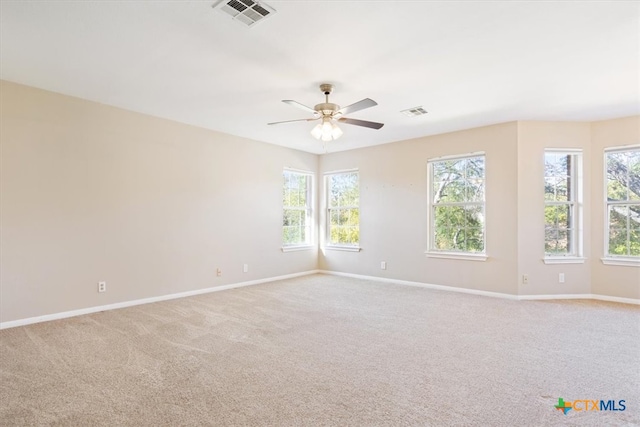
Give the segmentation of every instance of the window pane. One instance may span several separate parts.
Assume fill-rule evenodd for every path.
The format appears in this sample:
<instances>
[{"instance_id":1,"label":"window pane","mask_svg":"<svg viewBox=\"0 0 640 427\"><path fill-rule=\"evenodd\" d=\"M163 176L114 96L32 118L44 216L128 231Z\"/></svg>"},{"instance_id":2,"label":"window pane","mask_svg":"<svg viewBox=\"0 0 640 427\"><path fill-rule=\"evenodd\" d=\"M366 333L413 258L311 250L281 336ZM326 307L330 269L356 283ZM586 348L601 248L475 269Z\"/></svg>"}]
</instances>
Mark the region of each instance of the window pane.
<instances>
[{"instance_id":1,"label":"window pane","mask_svg":"<svg viewBox=\"0 0 640 427\"><path fill-rule=\"evenodd\" d=\"M609 233L609 249L608 253L611 255L627 255L627 237L625 229L617 228L610 228Z\"/></svg>"},{"instance_id":2,"label":"window pane","mask_svg":"<svg viewBox=\"0 0 640 427\"><path fill-rule=\"evenodd\" d=\"M464 224L465 227L469 227L482 229L484 226L484 219L483 210L482 206L468 206L464 208L465 221Z\"/></svg>"},{"instance_id":3,"label":"window pane","mask_svg":"<svg viewBox=\"0 0 640 427\"><path fill-rule=\"evenodd\" d=\"M569 253L569 230L563 229L557 229L557 238L556 245L557 243L556 252L559 253L565 254Z\"/></svg>"},{"instance_id":4,"label":"window pane","mask_svg":"<svg viewBox=\"0 0 640 427\"><path fill-rule=\"evenodd\" d=\"M343 245L357 245L359 241L359 212L358 208L359 202L359 180L357 171L348 173L328 175L327 180L328 187L327 202L329 208L328 219L328 239L330 244Z\"/></svg>"},{"instance_id":5,"label":"window pane","mask_svg":"<svg viewBox=\"0 0 640 427\"><path fill-rule=\"evenodd\" d=\"M565 229L570 227L570 215L571 209L570 205L560 205L555 207L555 215L556 225L558 228Z\"/></svg>"},{"instance_id":6,"label":"window pane","mask_svg":"<svg viewBox=\"0 0 640 427\"><path fill-rule=\"evenodd\" d=\"M606 162L607 166L607 199L613 201L623 201L629 199L628 193L629 175L629 152L616 152L614 153L608 153Z\"/></svg>"},{"instance_id":7,"label":"window pane","mask_svg":"<svg viewBox=\"0 0 640 427\"><path fill-rule=\"evenodd\" d=\"M544 184L545 202L544 218L545 230L545 254L552 255L579 255L580 248L577 244L578 239L576 227L577 221L576 215L580 201L578 191L580 187L576 173L580 168L581 153L570 153L552 152L546 151L545 156L545 180Z\"/></svg>"},{"instance_id":8,"label":"window pane","mask_svg":"<svg viewBox=\"0 0 640 427\"><path fill-rule=\"evenodd\" d=\"M548 205L546 206L545 207L545 227L550 227L555 228L557 223L557 213L554 205Z\"/></svg>"},{"instance_id":9,"label":"window pane","mask_svg":"<svg viewBox=\"0 0 640 427\"><path fill-rule=\"evenodd\" d=\"M484 179L485 173L485 161L484 157L475 157L473 158L466 159L466 178L471 180L476 179Z\"/></svg>"},{"instance_id":10,"label":"window pane","mask_svg":"<svg viewBox=\"0 0 640 427\"><path fill-rule=\"evenodd\" d=\"M340 225L340 213L341 211L337 209L329 210L330 224L331 227Z\"/></svg>"},{"instance_id":11,"label":"window pane","mask_svg":"<svg viewBox=\"0 0 640 427\"><path fill-rule=\"evenodd\" d=\"M626 188L621 182L616 179L612 179L610 178L607 182L607 199L610 201L623 201L627 199L627 193Z\"/></svg>"},{"instance_id":12,"label":"window pane","mask_svg":"<svg viewBox=\"0 0 640 427\"><path fill-rule=\"evenodd\" d=\"M557 252L557 242L558 240L557 229L550 227L545 227L545 253L554 254Z\"/></svg>"},{"instance_id":13,"label":"window pane","mask_svg":"<svg viewBox=\"0 0 640 427\"><path fill-rule=\"evenodd\" d=\"M545 200L550 201L555 201L556 199L555 193L556 191L556 185L558 181L559 180L555 177L545 177Z\"/></svg>"},{"instance_id":14,"label":"window pane","mask_svg":"<svg viewBox=\"0 0 640 427\"><path fill-rule=\"evenodd\" d=\"M358 173L348 173L344 174L329 175L329 186L330 190L329 199L329 207L342 206L357 206L359 202L359 198Z\"/></svg>"},{"instance_id":15,"label":"window pane","mask_svg":"<svg viewBox=\"0 0 640 427\"><path fill-rule=\"evenodd\" d=\"M640 149L638 149L629 153L628 159L629 161L628 167L629 173L628 185L629 191L629 200L637 201L640 200Z\"/></svg>"},{"instance_id":16,"label":"window pane","mask_svg":"<svg viewBox=\"0 0 640 427\"><path fill-rule=\"evenodd\" d=\"M632 230L636 230L640 229L640 205L636 204L637 205L630 205L629 208L629 221L630 227Z\"/></svg>"},{"instance_id":17,"label":"window pane","mask_svg":"<svg viewBox=\"0 0 640 427\"><path fill-rule=\"evenodd\" d=\"M556 201L569 201L569 196L568 188L569 182L567 177L557 177L555 181L556 181L554 191Z\"/></svg>"},{"instance_id":18,"label":"window pane","mask_svg":"<svg viewBox=\"0 0 640 427\"><path fill-rule=\"evenodd\" d=\"M629 255L634 256L640 256L640 205L630 205L629 208L629 214L630 212L629 221L630 228L629 231L629 248L630 252Z\"/></svg>"},{"instance_id":19,"label":"window pane","mask_svg":"<svg viewBox=\"0 0 640 427\"><path fill-rule=\"evenodd\" d=\"M626 205L610 205L609 208L609 227L618 228L627 228L628 206Z\"/></svg>"},{"instance_id":20,"label":"window pane","mask_svg":"<svg viewBox=\"0 0 640 427\"><path fill-rule=\"evenodd\" d=\"M484 234L482 228L468 228L466 231L466 250L469 252L480 252L484 251Z\"/></svg>"},{"instance_id":21,"label":"window pane","mask_svg":"<svg viewBox=\"0 0 640 427\"><path fill-rule=\"evenodd\" d=\"M445 182L440 193L440 200L434 200L435 203L446 203L465 202L465 181L461 179L457 180Z\"/></svg>"},{"instance_id":22,"label":"window pane","mask_svg":"<svg viewBox=\"0 0 640 427\"><path fill-rule=\"evenodd\" d=\"M433 165L433 181L448 182L461 178L463 174L464 170L464 160L446 160L448 161L434 162Z\"/></svg>"},{"instance_id":23,"label":"window pane","mask_svg":"<svg viewBox=\"0 0 640 427\"><path fill-rule=\"evenodd\" d=\"M438 250L470 252L484 252L484 218L485 182L485 161L484 156L439 161L431 163L431 188L433 197L430 201L432 214L431 249Z\"/></svg>"},{"instance_id":24,"label":"window pane","mask_svg":"<svg viewBox=\"0 0 640 427\"><path fill-rule=\"evenodd\" d=\"M284 170L283 173L283 229L282 233L283 237L283 245L292 245L309 243L308 238L312 235L307 231L310 227L310 201L308 198L311 182L311 177L307 174Z\"/></svg>"},{"instance_id":25,"label":"window pane","mask_svg":"<svg viewBox=\"0 0 640 427\"><path fill-rule=\"evenodd\" d=\"M471 202L480 201L484 201L484 181L481 179L468 179L465 181L466 191L465 200Z\"/></svg>"}]
</instances>

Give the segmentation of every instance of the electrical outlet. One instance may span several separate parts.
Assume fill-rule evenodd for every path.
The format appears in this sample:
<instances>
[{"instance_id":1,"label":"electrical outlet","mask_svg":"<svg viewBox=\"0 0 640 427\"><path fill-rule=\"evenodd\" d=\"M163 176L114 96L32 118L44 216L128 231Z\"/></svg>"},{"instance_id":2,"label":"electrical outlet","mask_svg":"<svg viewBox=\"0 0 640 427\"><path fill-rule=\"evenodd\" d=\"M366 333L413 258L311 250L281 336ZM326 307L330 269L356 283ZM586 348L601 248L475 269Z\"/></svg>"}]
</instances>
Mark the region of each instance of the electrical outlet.
<instances>
[{"instance_id":1,"label":"electrical outlet","mask_svg":"<svg viewBox=\"0 0 640 427\"><path fill-rule=\"evenodd\" d=\"M522 279L522 284L526 284L525 285L529 283L529 279L528 274L523 274Z\"/></svg>"},{"instance_id":2,"label":"electrical outlet","mask_svg":"<svg viewBox=\"0 0 640 427\"><path fill-rule=\"evenodd\" d=\"M219 267L218 269L217 267L216 274L218 277L222 275L222 271Z\"/></svg>"},{"instance_id":3,"label":"electrical outlet","mask_svg":"<svg viewBox=\"0 0 640 427\"><path fill-rule=\"evenodd\" d=\"M98 292L101 293L106 292L106 281L102 281L98 282Z\"/></svg>"},{"instance_id":4,"label":"electrical outlet","mask_svg":"<svg viewBox=\"0 0 640 427\"><path fill-rule=\"evenodd\" d=\"M382 261L380 265L380 267L382 270L386 270L387 266L387 265L386 261Z\"/></svg>"},{"instance_id":5,"label":"electrical outlet","mask_svg":"<svg viewBox=\"0 0 640 427\"><path fill-rule=\"evenodd\" d=\"M559 283L565 283L565 274L563 273L559 273Z\"/></svg>"},{"instance_id":6,"label":"electrical outlet","mask_svg":"<svg viewBox=\"0 0 640 427\"><path fill-rule=\"evenodd\" d=\"M246 273L249 271L249 266L248 264L244 264L243 267L243 272Z\"/></svg>"}]
</instances>

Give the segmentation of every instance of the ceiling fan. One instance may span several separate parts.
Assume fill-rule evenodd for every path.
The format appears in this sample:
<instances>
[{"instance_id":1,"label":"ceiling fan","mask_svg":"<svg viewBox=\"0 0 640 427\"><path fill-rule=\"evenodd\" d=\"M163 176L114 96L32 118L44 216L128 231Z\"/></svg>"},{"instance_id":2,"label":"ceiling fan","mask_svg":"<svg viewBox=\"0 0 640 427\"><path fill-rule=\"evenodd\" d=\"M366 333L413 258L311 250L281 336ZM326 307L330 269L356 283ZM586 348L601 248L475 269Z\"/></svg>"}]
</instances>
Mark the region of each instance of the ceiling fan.
<instances>
[{"instance_id":1,"label":"ceiling fan","mask_svg":"<svg viewBox=\"0 0 640 427\"><path fill-rule=\"evenodd\" d=\"M323 141L331 141L339 138L343 133L335 122L339 122L378 130L383 127L383 123L374 122L343 117L343 115L378 105L371 99L367 98L342 108L339 105L329 102L329 96L333 90L333 85L329 84L321 84L320 89L325 96L325 102L316 105L312 108L292 100L283 100L283 102L309 112L313 114L313 118L292 120L278 122L268 123L268 125L272 125L304 121L309 121L322 120L311 131L312 136Z\"/></svg>"}]
</instances>

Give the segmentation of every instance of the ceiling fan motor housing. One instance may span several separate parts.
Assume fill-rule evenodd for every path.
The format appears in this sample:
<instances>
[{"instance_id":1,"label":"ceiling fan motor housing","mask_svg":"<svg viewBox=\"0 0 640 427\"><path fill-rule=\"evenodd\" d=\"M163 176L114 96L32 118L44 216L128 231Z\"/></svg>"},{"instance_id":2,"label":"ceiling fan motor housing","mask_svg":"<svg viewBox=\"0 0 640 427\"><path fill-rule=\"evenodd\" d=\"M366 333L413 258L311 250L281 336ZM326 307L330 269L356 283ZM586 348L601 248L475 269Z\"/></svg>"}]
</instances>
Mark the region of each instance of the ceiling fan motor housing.
<instances>
[{"instance_id":1,"label":"ceiling fan motor housing","mask_svg":"<svg viewBox=\"0 0 640 427\"><path fill-rule=\"evenodd\" d=\"M340 106L336 104L332 103L323 103L315 105L314 109L319 113L324 116L328 116L332 115L340 109Z\"/></svg>"},{"instance_id":2,"label":"ceiling fan motor housing","mask_svg":"<svg viewBox=\"0 0 640 427\"><path fill-rule=\"evenodd\" d=\"M327 116L331 116L340 109L340 106L336 104L328 102L328 96L332 93L334 86L330 84L325 83L320 85L320 89L326 97L326 101L327 102L315 105L314 110L320 114L325 117Z\"/></svg>"},{"instance_id":3,"label":"ceiling fan motor housing","mask_svg":"<svg viewBox=\"0 0 640 427\"><path fill-rule=\"evenodd\" d=\"M320 90L324 93L323 94L327 96L331 94L333 90L333 85L331 84L321 84L320 86Z\"/></svg>"},{"instance_id":4,"label":"ceiling fan motor housing","mask_svg":"<svg viewBox=\"0 0 640 427\"><path fill-rule=\"evenodd\" d=\"M328 137L326 140L337 139L343 133L336 125L333 121L339 121L346 124L376 129L380 129L383 125L383 123L372 122L364 120L359 120L342 117L347 114L377 105L377 103L371 99L367 98L343 108L336 104L329 102L329 96L332 92L334 87L332 84L324 83L319 85L320 89L325 96L325 102L315 105L313 109L296 101L290 100L283 100L283 102L312 113L314 118L306 119L291 120L280 122L268 123L271 125L286 123L306 121L312 121L321 119L322 123L315 126L312 135L318 139ZM321 126L324 129L320 130Z\"/></svg>"}]
</instances>

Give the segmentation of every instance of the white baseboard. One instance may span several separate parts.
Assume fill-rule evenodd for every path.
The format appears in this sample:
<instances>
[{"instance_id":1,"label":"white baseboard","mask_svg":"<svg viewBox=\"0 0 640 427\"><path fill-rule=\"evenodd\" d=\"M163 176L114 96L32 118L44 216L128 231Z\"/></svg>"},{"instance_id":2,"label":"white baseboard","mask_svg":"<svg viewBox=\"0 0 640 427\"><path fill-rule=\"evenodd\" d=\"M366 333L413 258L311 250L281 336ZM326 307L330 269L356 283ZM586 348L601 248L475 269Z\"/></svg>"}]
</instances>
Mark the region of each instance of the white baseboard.
<instances>
[{"instance_id":1,"label":"white baseboard","mask_svg":"<svg viewBox=\"0 0 640 427\"><path fill-rule=\"evenodd\" d=\"M623 303L629 304L640 305L640 299L638 299L619 297L609 296L605 295L591 294L591 299L599 300L603 301Z\"/></svg>"},{"instance_id":2,"label":"white baseboard","mask_svg":"<svg viewBox=\"0 0 640 427\"><path fill-rule=\"evenodd\" d=\"M187 297L266 283L320 273L330 275L341 276L374 281L438 290L514 300L549 300L572 299L589 299L629 304L640 305L640 299L627 298L593 294L569 294L547 295L518 295L455 287L371 276L323 270L310 270L304 272L272 277L196 290L111 304L39 316L0 323L0 329L4 329L89 314L104 311L163 301Z\"/></svg>"},{"instance_id":3,"label":"white baseboard","mask_svg":"<svg viewBox=\"0 0 640 427\"><path fill-rule=\"evenodd\" d=\"M640 299L627 298L593 294L574 294L518 295L478 290L472 289L430 284L418 282L400 280L388 278L330 271L320 269L319 273L340 276L349 277L373 281L384 282L416 287L462 293L501 298L513 300L551 300L574 299L588 299L622 303L640 305Z\"/></svg>"},{"instance_id":4,"label":"white baseboard","mask_svg":"<svg viewBox=\"0 0 640 427\"><path fill-rule=\"evenodd\" d=\"M494 297L515 300L519 299L517 295L502 293L479 290L464 288L460 288L448 286L431 284L387 278L346 273L323 270L318 271L323 274L348 277L374 281L384 282L430 289L447 291Z\"/></svg>"},{"instance_id":5,"label":"white baseboard","mask_svg":"<svg viewBox=\"0 0 640 427\"><path fill-rule=\"evenodd\" d=\"M556 300L579 299L593 299L591 294L543 294L539 295L519 295L518 298L520 300Z\"/></svg>"},{"instance_id":6,"label":"white baseboard","mask_svg":"<svg viewBox=\"0 0 640 427\"><path fill-rule=\"evenodd\" d=\"M159 296L93 307L33 317L0 323L0 329L5 329L37 323L73 317L88 314L139 305L163 301L187 297L238 288L298 277L319 273L319 270L311 270L303 272L248 281L214 287Z\"/></svg>"}]
</instances>

